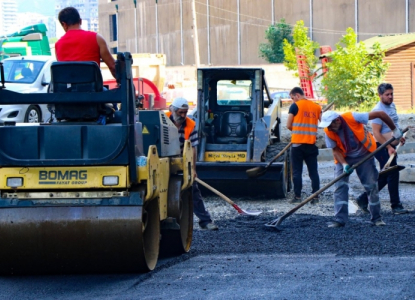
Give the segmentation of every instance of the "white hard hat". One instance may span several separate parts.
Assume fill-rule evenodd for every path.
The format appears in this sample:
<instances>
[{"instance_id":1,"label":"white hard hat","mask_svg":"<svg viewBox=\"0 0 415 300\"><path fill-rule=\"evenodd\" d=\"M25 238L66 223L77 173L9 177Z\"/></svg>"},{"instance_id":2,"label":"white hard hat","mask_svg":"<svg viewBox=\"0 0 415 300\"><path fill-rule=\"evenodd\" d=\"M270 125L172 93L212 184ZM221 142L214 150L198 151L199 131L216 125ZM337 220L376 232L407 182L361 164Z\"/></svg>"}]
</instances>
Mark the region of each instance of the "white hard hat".
<instances>
[{"instance_id":1,"label":"white hard hat","mask_svg":"<svg viewBox=\"0 0 415 300\"><path fill-rule=\"evenodd\" d=\"M321 122L320 123L318 127L323 128L329 127L333 120L334 120L340 116L337 112L333 111L327 111L323 113Z\"/></svg>"},{"instance_id":2,"label":"white hard hat","mask_svg":"<svg viewBox=\"0 0 415 300\"><path fill-rule=\"evenodd\" d=\"M188 102L185 98L181 97L179 97L174 99L171 105L176 108L179 109L188 109L189 107Z\"/></svg>"}]
</instances>

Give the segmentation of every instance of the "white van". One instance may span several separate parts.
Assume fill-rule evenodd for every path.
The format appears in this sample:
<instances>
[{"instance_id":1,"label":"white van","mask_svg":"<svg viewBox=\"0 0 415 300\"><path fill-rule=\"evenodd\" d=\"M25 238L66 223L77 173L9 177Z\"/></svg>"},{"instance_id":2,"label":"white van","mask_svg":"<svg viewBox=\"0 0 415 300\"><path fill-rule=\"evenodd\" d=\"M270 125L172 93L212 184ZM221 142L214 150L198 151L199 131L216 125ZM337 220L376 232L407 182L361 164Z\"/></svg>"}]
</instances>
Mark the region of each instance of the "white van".
<instances>
[{"instance_id":1,"label":"white van","mask_svg":"<svg viewBox=\"0 0 415 300\"><path fill-rule=\"evenodd\" d=\"M8 58L2 61L5 73L5 87L9 90L21 93L46 93L51 79L50 70L51 63L57 60L52 56L35 55L37 56L23 56ZM50 117L50 113L47 109L46 105L40 105L36 104L30 105L25 105L0 105L0 123L6 122L27 123L33 123L46 122Z\"/></svg>"}]
</instances>

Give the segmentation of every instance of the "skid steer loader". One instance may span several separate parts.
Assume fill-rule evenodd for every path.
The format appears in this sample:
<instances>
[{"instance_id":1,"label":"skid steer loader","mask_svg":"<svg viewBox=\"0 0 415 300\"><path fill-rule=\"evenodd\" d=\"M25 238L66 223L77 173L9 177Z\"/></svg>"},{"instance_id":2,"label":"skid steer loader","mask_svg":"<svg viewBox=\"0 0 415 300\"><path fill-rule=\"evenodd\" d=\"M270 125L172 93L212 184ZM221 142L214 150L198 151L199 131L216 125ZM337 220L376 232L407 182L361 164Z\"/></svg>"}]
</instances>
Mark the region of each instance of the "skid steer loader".
<instances>
[{"instance_id":1,"label":"skid steer loader","mask_svg":"<svg viewBox=\"0 0 415 300\"><path fill-rule=\"evenodd\" d=\"M288 144L282 143L280 138L281 128L281 101L271 99L264 75L264 70L260 68L200 68L197 72L197 83L198 93L197 110L193 113L193 117L196 121L200 140L198 149L197 166L197 173L199 178L226 194L238 196L278 198L285 197L290 188L291 178L289 154L285 153L277 162L272 163L267 172L259 177L254 179L247 176L245 171L254 167L264 166ZM266 101L264 94L268 96Z\"/></svg>"},{"instance_id":2,"label":"skid steer loader","mask_svg":"<svg viewBox=\"0 0 415 300\"><path fill-rule=\"evenodd\" d=\"M0 124L0 220L0 270L1 274L88 272L143 272L155 269L161 244L165 251L176 254L189 251L192 239L193 219L191 186L193 181L192 168L192 148L187 142L181 155L177 130L163 112L148 111L140 113L140 117L152 120L147 124L139 122L131 70L132 59L130 53L119 53L116 62L118 88L104 92L100 68L94 62L54 62L51 67L51 93L35 94L21 94L7 90L3 68L0 89L0 104L47 104L57 122L41 124L26 124L6 123ZM121 110L114 112L107 103L121 103ZM152 135L159 138L143 140L143 133Z\"/></svg>"}]
</instances>

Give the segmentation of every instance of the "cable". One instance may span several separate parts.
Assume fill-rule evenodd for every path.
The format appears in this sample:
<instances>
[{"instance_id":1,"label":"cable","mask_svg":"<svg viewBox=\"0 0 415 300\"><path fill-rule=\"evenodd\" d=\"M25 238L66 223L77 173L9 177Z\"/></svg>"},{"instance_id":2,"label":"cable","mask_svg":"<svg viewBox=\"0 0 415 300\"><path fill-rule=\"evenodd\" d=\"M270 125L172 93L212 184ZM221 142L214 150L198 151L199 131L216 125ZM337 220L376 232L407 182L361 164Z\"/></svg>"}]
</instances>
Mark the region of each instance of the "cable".
<instances>
[{"instance_id":1,"label":"cable","mask_svg":"<svg viewBox=\"0 0 415 300\"><path fill-rule=\"evenodd\" d=\"M272 20L253 16L244 14L239 15L251 19L257 20L261 22L268 24L267 25L257 24L243 21L239 23L242 23L248 25L267 28L272 24ZM312 27L313 33L327 34L342 35L346 34L346 30L339 30L327 29ZM399 35L405 33L381 33L359 32L355 32L360 36L365 35L369 36L390 35ZM158 7L162 6L171 5L179 5L179 0L173 1L171 0L167 3L161 3L149 5L146 5L147 8L154 7L158 4ZM226 12L232 14L237 15L237 12L231 10L225 9L209 4L209 8L218 10ZM220 17L209 14L209 18L213 18L236 23L237 23L237 20L233 20L228 18ZM276 21L275 20L274 25L284 24L293 28L297 25L296 24L284 23ZM195 1L195 3L207 7L207 4L205 2ZM201 13L196 11L197 14L204 17L208 16L207 14ZM189 0L183 0L182 2L183 4L192 2ZM119 12L126 11L130 11L130 7L125 10L119 10ZM310 27L304 26L308 30L310 30Z\"/></svg>"},{"instance_id":2,"label":"cable","mask_svg":"<svg viewBox=\"0 0 415 300\"><path fill-rule=\"evenodd\" d=\"M313 32L331 34L345 34L347 30L341 31L337 30L325 29L317 28L313 27ZM403 34L401 33L376 33L358 32L359 35L392 35ZM244 16L253 19L257 19L269 23L267 24L272 24L272 20L261 18L243 14L240 14L240 16ZM237 12L236 12L218 7L214 6L210 4L209 7L215 9L220 10L233 14L237 14ZM292 27L296 26L288 23L274 22L275 26L277 24L283 24L287 25L291 27ZM207 6L206 3L195 1L197 3L201 5ZM310 29L309 27L305 26L304 25L305 28ZM232 21L234 20L228 19L225 20ZM246 24L250 24L252 23L248 23ZM225 18L220 18L223 19Z\"/></svg>"}]
</instances>

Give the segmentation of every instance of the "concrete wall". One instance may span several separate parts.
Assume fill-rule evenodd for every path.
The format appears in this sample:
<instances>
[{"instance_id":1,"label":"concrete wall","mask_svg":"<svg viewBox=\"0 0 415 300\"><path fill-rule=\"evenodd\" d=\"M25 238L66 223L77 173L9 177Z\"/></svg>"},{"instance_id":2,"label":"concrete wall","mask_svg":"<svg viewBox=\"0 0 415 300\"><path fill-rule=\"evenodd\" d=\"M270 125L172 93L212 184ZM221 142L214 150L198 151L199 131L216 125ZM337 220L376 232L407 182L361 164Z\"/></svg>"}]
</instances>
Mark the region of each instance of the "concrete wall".
<instances>
[{"instance_id":1,"label":"concrete wall","mask_svg":"<svg viewBox=\"0 0 415 300\"><path fill-rule=\"evenodd\" d=\"M375 35L382 34L406 33L406 3L409 3L409 32L415 31L415 0L266 0L196 0L197 22L201 65L209 65L263 64L267 62L259 57L258 46L264 42L265 31L273 21L277 22L284 17L286 22L293 25L299 20L303 20L305 25L311 28L311 37L321 45L335 46L348 27L358 28L358 38L363 40ZM166 53L168 66L193 65L195 61L193 43L191 0L159 0L157 5L158 17L156 23L156 0L137 0L137 33L138 53ZM133 0L99 0L99 9L100 33L109 41L109 14L115 14L115 4L119 5L119 41L110 43L112 48L118 46L118 50L135 52L134 7ZM357 25L355 21L356 3L358 3ZM180 9L182 5L182 20L180 17ZM155 27L158 23L158 33Z\"/></svg>"}]
</instances>

